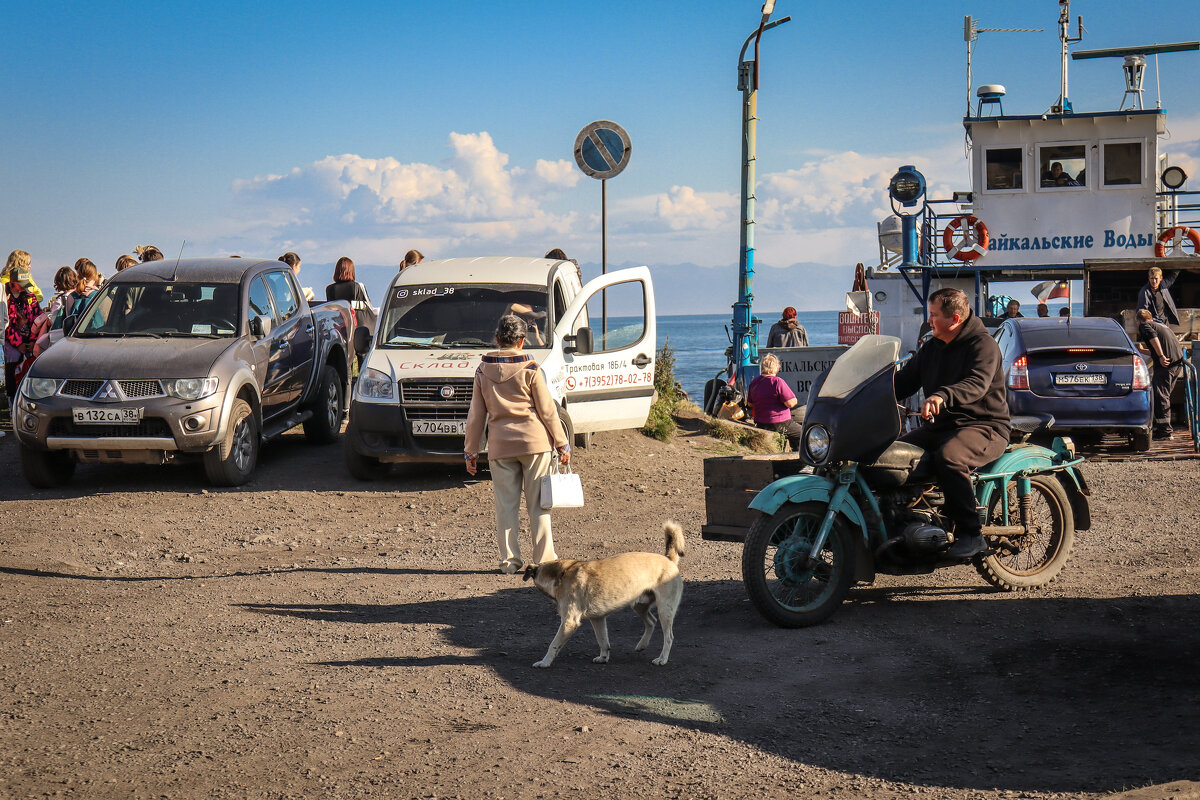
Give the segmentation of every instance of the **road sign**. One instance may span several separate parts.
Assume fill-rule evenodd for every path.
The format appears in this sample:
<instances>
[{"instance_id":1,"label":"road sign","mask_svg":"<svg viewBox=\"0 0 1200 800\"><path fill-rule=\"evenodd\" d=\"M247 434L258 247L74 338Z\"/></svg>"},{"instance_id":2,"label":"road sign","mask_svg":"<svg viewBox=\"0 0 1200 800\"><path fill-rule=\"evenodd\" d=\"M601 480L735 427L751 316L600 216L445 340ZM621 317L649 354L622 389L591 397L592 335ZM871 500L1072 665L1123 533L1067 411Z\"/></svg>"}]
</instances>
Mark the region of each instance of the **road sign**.
<instances>
[{"instance_id":1,"label":"road sign","mask_svg":"<svg viewBox=\"0 0 1200 800\"><path fill-rule=\"evenodd\" d=\"M606 120L591 123L583 128L578 135L575 143L574 152L577 163L583 172L593 178L604 180L615 177L628 165L631 153L631 141L626 131L619 124Z\"/></svg>"}]
</instances>

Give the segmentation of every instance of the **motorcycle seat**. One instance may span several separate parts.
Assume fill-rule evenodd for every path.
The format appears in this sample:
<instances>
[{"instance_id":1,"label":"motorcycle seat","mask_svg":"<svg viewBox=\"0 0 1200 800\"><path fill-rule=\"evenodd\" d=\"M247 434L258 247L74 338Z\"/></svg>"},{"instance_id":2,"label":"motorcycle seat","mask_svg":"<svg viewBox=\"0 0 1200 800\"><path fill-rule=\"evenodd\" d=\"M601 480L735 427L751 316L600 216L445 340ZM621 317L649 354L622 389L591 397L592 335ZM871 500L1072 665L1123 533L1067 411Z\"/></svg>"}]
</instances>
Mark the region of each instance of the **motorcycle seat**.
<instances>
[{"instance_id":1,"label":"motorcycle seat","mask_svg":"<svg viewBox=\"0 0 1200 800\"><path fill-rule=\"evenodd\" d=\"M914 483L933 479L929 454L923 448L907 442L895 441L870 464L860 464L860 469L869 485L881 488L895 488L907 483Z\"/></svg>"}]
</instances>

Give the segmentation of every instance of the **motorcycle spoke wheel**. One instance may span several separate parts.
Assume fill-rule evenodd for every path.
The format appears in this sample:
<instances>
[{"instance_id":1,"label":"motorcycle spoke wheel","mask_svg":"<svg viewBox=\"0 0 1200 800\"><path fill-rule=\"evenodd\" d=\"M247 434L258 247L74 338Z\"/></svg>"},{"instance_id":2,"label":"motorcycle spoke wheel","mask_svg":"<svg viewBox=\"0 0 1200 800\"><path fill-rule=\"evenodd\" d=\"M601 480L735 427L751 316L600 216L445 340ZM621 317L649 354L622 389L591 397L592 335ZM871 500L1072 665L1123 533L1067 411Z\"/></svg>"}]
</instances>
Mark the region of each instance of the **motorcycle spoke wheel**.
<instances>
[{"instance_id":1,"label":"motorcycle spoke wheel","mask_svg":"<svg viewBox=\"0 0 1200 800\"><path fill-rule=\"evenodd\" d=\"M810 562L809 555L827 509L824 504L812 502L799 504L787 503L770 517L759 516L748 535L743 553L743 578L753 605L766 619L782 627L803 627L825 621L846 597L854 574L854 543L845 520L839 516L818 556Z\"/></svg>"},{"instance_id":2,"label":"motorcycle spoke wheel","mask_svg":"<svg viewBox=\"0 0 1200 800\"><path fill-rule=\"evenodd\" d=\"M1045 586L1059 574L1069 558L1074 539L1074 519L1069 499L1060 482L1052 476L1036 476L1031 479L1031 501L1028 519L1030 527L1028 534L1007 537L1003 546L978 564L979 573L992 585L1006 591L1017 591ZM1007 490L1009 522L1004 521L1000 494L995 495L989 503L988 525L1019 524L1019 502L1015 483L1010 483Z\"/></svg>"}]
</instances>

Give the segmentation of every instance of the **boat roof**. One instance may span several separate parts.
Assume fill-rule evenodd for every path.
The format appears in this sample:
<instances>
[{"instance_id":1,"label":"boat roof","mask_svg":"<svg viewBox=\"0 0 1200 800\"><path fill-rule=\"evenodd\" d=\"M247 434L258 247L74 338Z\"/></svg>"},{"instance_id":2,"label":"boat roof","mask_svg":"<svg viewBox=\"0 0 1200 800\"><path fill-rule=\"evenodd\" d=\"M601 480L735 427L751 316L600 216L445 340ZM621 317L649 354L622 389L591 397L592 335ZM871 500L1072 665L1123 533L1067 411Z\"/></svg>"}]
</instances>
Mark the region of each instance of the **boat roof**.
<instances>
[{"instance_id":1,"label":"boat roof","mask_svg":"<svg viewBox=\"0 0 1200 800\"><path fill-rule=\"evenodd\" d=\"M977 116L971 115L963 118L964 127L975 124L1009 121L1054 121L1096 118L1165 115L1165 111L1161 109L1129 109L1120 111L1082 112L1075 112L1068 114L1051 114L1047 113L1028 115L997 115Z\"/></svg>"},{"instance_id":2,"label":"boat roof","mask_svg":"<svg viewBox=\"0 0 1200 800\"><path fill-rule=\"evenodd\" d=\"M555 259L520 257L463 257L442 259L427 259L402 271L394 280L397 285L429 283L475 283L488 282L522 284L546 286L551 272L562 261Z\"/></svg>"}]
</instances>

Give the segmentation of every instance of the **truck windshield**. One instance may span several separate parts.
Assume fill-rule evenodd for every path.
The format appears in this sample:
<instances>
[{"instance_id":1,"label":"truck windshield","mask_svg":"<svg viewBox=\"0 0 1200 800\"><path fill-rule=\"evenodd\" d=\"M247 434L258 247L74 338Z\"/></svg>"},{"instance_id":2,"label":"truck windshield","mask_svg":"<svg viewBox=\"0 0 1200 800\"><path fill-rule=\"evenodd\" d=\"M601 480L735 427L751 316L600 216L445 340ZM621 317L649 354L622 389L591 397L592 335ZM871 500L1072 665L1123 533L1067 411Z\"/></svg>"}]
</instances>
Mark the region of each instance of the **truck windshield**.
<instances>
[{"instance_id":1,"label":"truck windshield","mask_svg":"<svg viewBox=\"0 0 1200 800\"><path fill-rule=\"evenodd\" d=\"M472 284L466 285L441 284L437 285L404 285L391 287L378 332L378 343L380 347L476 348L492 346L497 322L504 314L515 313L529 325L526 347L548 347L547 289L541 286Z\"/></svg>"},{"instance_id":2,"label":"truck windshield","mask_svg":"<svg viewBox=\"0 0 1200 800\"><path fill-rule=\"evenodd\" d=\"M239 285L235 284L189 283L143 283L122 282L108 284L93 298L73 334L82 337L127 336L233 337L237 333Z\"/></svg>"}]
</instances>

